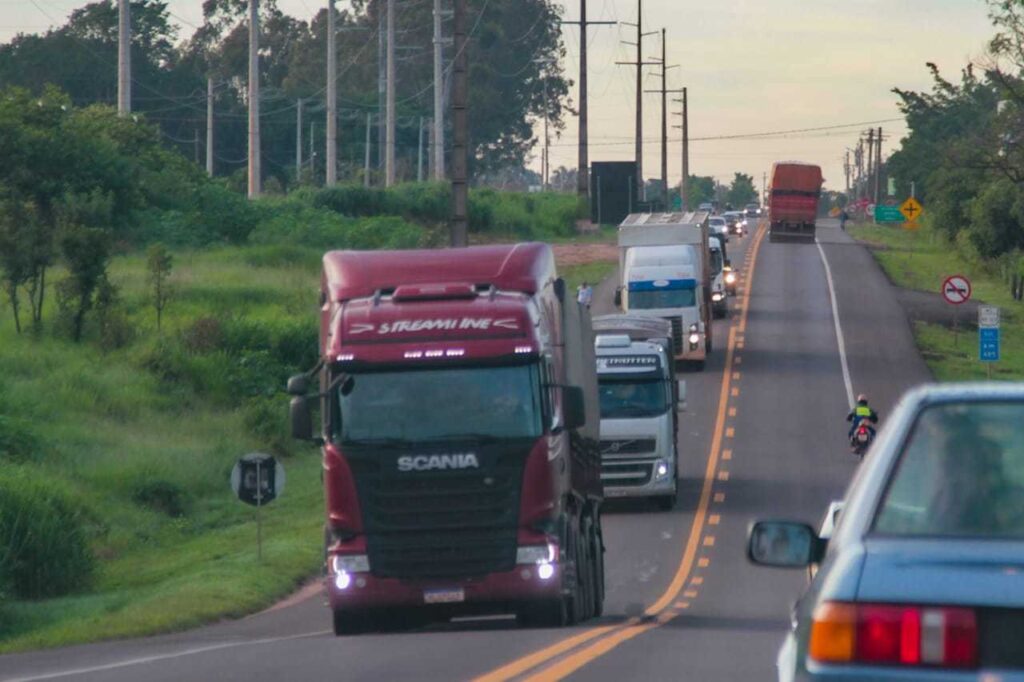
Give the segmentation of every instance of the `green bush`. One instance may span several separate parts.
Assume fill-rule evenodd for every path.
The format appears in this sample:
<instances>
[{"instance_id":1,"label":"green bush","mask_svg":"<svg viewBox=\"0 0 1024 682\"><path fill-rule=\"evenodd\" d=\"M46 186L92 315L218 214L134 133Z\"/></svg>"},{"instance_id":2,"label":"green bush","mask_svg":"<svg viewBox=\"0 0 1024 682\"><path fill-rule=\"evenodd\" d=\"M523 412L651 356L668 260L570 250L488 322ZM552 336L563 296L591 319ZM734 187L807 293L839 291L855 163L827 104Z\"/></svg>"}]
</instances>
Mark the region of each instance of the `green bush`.
<instances>
[{"instance_id":1,"label":"green bush","mask_svg":"<svg viewBox=\"0 0 1024 682\"><path fill-rule=\"evenodd\" d=\"M2 414L0 414L0 461L20 463L29 461L38 458L40 444L38 439L26 421Z\"/></svg>"},{"instance_id":2,"label":"green bush","mask_svg":"<svg viewBox=\"0 0 1024 682\"><path fill-rule=\"evenodd\" d=\"M184 489L176 483L165 480L144 477L135 484L131 493L132 501L139 505L174 518L179 518L186 515L188 507L188 497Z\"/></svg>"},{"instance_id":3,"label":"green bush","mask_svg":"<svg viewBox=\"0 0 1024 682\"><path fill-rule=\"evenodd\" d=\"M89 548L83 519L85 515L79 500L57 480L41 473L33 473L22 467L0 466L0 587L17 597L31 599L59 596L88 586L93 575L94 560Z\"/></svg>"}]
</instances>

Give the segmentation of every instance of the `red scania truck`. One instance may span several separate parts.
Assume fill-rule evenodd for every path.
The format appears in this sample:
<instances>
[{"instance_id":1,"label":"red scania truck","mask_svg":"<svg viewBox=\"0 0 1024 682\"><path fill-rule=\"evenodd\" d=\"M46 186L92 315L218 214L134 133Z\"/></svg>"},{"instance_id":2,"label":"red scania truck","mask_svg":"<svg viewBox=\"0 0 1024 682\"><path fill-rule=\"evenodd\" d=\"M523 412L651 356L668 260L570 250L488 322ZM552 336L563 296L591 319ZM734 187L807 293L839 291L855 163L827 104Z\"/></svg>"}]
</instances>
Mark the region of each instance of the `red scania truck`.
<instances>
[{"instance_id":1,"label":"red scania truck","mask_svg":"<svg viewBox=\"0 0 1024 682\"><path fill-rule=\"evenodd\" d=\"M821 168L816 165L797 162L780 162L773 165L771 176L768 201L770 228L769 237L772 242L781 241L814 241L816 225L817 211L823 180Z\"/></svg>"},{"instance_id":2,"label":"red scania truck","mask_svg":"<svg viewBox=\"0 0 1024 682\"><path fill-rule=\"evenodd\" d=\"M450 250L358 252L337 250L324 255L321 294L320 364L313 372L290 379L292 435L321 443L326 507L325 543L326 585L336 635L405 622L481 613L514 613L529 624L566 625L601 613L604 594L598 399L593 335L589 313L567 294L548 244L526 243ZM312 404L319 404L321 426L314 436ZM310 378L319 378L319 392L310 396Z\"/></svg>"}]
</instances>

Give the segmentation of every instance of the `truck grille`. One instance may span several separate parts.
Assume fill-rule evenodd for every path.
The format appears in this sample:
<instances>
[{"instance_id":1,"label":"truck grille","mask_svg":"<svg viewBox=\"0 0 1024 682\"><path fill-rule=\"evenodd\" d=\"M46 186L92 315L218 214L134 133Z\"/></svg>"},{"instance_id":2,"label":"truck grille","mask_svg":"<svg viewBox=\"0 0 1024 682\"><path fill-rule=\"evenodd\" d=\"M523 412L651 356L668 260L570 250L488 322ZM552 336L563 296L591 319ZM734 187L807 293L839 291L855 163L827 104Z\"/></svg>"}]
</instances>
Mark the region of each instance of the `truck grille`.
<instances>
[{"instance_id":1,"label":"truck grille","mask_svg":"<svg viewBox=\"0 0 1024 682\"><path fill-rule=\"evenodd\" d=\"M609 461L602 461L602 482L606 488L631 487L643 486L651 481L653 474L654 461L648 461L632 462L627 460Z\"/></svg>"},{"instance_id":2,"label":"truck grille","mask_svg":"<svg viewBox=\"0 0 1024 682\"><path fill-rule=\"evenodd\" d=\"M371 570L375 576L400 578L469 577L515 568L520 489L526 453L486 452L478 448L481 469L449 471L402 472L392 469L393 457L384 456L385 473L377 460L351 458L363 519ZM508 445L493 446L505 452Z\"/></svg>"},{"instance_id":3,"label":"truck grille","mask_svg":"<svg viewBox=\"0 0 1024 682\"><path fill-rule=\"evenodd\" d=\"M600 450L602 455L613 454L626 454L651 453L655 451L656 447L656 440L652 438L644 438L640 439L601 440L600 444Z\"/></svg>"},{"instance_id":4,"label":"truck grille","mask_svg":"<svg viewBox=\"0 0 1024 682\"><path fill-rule=\"evenodd\" d=\"M681 318L677 317L670 318L664 318L670 321L672 329L672 334L674 353L676 355L682 354L684 347L683 322Z\"/></svg>"}]
</instances>

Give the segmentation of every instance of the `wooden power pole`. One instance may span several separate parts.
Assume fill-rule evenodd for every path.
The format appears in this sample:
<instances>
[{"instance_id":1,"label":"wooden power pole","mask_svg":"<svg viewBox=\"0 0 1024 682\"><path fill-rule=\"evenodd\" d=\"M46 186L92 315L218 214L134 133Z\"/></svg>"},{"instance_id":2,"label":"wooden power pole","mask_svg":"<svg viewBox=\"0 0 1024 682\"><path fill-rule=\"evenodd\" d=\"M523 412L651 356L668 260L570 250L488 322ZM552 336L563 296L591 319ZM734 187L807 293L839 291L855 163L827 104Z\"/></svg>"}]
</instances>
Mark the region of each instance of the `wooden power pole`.
<instances>
[{"instance_id":1,"label":"wooden power pole","mask_svg":"<svg viewBox=\"0 0 1024 682\"><path fill-rule=\"evenodd\" d=\"M453 127L452 146L452 197L451 242L452 246L461 247L468 245L468 76L468 64L466 22L466 0L454 0L453 26L454 40L454 58L452 79L452 123Z\"/></svg>"},{"instance_id":2,"label":"wooden power pole","mask_svg":"<svg viewBox=\"0 0 1024 682\"><path fill-rule=\"evenodd\" d=\"M248 0L249 36L248 77L248 194L249 199L258 197L261 192L261 183L260 120L259 116L260 102L258 59L259 37L258 0Z\"/></svg>"},{"instance_id":3,"label":"wooden power pole","mask_svg":"<svg viewBox=\"0 0 1024 682\"><path fill-rule=\"evenodd\" d=\"M587 26L598 25L613 25L617 22L605 21L587 21L587 0L580 0L580 17L578 21L563 21L562 24L580 25L579 102L579 119L577 185L577 192L580 197L587 197L589 193L588 104Z\"/></svg>"},{"instance_id":4,"label":"wooden power pole","mask_svg":"<svg viewBox=\"0 0 1024 682\"><path fill-rule=\"evenodd\" d=\"M327 9L327 40L326 127L325 183L328 187L336 184L337 180L337 103L336 38L337 34L336 23L335 0L328 0Z\"/></svg>"},{"instance_id":5,"label":"wooden power pole","mask_svg":"<svg viewBox=\"0 0 1024 682\"><path fill-rule=\"evenodd\" d=\"M123 116L131 112L131 29L130 6L129 0L118 0L118 113Z\"/></svg>"},{"instance_id":6,"label":"wooden power pole","mask_svg":"<svg viewBox=\"0 0 1024 682\"><path fill-rule=\"evenodd\" d=\"M642 57L642 44L644 36L651 35L657 32L650 32L644 33L642 29L642 6L643 0L637 0L637 23L622 22L627 25L636 27L637 42L633 43L624 40L625 44L635 45L637 53L636 61L630 62L615 62L619 65L626 65L635 67L636 75L635 114L635 151L636 173L636 194L638 201L644 200L643 158L643 66L656 64L658 62L645 62Z\"/></svg>"}]
</instances>

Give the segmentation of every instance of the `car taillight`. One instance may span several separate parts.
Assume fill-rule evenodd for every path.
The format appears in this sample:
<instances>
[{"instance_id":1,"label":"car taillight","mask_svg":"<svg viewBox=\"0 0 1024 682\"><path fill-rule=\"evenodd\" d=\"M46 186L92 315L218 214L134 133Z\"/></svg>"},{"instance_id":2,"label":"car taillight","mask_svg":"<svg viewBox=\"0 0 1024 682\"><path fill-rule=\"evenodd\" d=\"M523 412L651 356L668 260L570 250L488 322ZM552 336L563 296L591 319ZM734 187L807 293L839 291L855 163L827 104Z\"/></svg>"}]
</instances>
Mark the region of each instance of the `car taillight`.
<instances>
[{"instance_id":1,"label":"car taillight","mask_svg":"<svg viewBox=\"0 0 1024 682\"><path fill-rule=\"evenodd\" d=\"M937 666L951 668L969 668L977 665L977 623L974 611L968 608L878 604L859 604L825 602L815 610L810 634L809 655L813 660L824 663L862 663L880 665Z\"/></svg>"}]
</instances>

